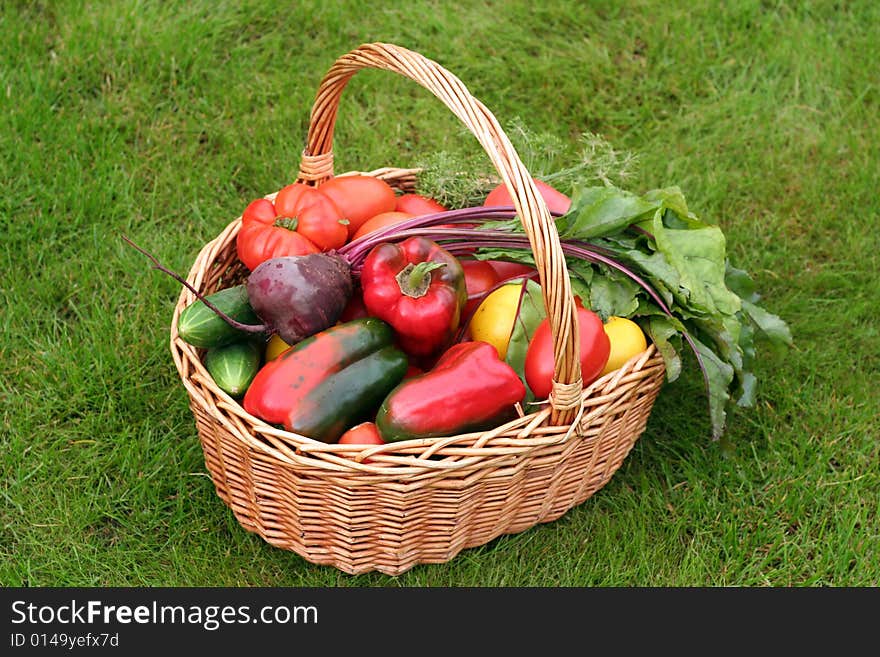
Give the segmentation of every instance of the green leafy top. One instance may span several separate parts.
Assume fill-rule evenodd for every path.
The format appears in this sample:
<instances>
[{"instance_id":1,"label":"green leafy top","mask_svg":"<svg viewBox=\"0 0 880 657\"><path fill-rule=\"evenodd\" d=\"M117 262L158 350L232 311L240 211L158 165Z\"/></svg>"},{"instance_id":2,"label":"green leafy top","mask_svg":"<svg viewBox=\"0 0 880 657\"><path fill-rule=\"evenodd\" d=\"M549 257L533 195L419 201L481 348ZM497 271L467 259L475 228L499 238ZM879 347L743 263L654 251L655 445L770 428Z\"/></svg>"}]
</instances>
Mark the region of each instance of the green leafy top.
<instances>
[{"instance_id":1,"label":"green leafy top","mask_svg":"<svg viewBox=\"0 0 880 657\"><path fill-rule=\"evenodd\" d=\"M681 375L681 353L685 343L695 354L705 379L713 438L722 437L730 404L750 407L755 401L756 376L752 373L759 338L773 345L791 345L792 337L786 322L759 305L760 299L749 273L729 263L723 231L692 213L680 188L673 186L636 194L621 188L634 172L638 157L615 149L600 136L585 132L573 146L552 135L532 133L517 119L505 129L528 170L537 178L572 196L571 211L557 219L557 229L568 253L567 262L573 293L605 320L612 315L631 318L643 328L664 358L669 382ZM488 191L498 183L485 156L461 156L443 152L424 162L418 190L452 208L479 205ZM511 358L515 367L529 333L542 314L534 309L535 290L530 288L523 298L527 317L513 331ZM534 264L532 253L521 248L480 248L476 257ZM516 218L510 221L485 223L482 228L522 232L521 222ZM597 250L613 266L571 254Z\"/></svg>"},{"instance_id":2,"label":"green leafy top","mask_svg":"<svg viewBox=\"0 0 880 657\"><path fill-rule=\"evenodd\" d=\"M753 405L756 379L752 371L758 336L780 345L790 345L793 339L785 322L759 305L754 283L746 271L733 267L727 258L725 238L720 228L706 223L689 211L682 191L675 187L653 190L641 196L610 186L580 188L574 193L571 211L557 220L557 227L564 244L581 244L596 249L621 265L618 269L574 257L566 259L574 293L604 319L616 315L636 320L654 342L667 364L667 378L674 381L681 372L680 354L684 338L695 352L703 372L707 388L713 438L719 438L725 429L728 404ZM479 257L529 262L531 255L514 250L480 249ZM663 304L659 304L646 288L638 283L633 275L647 283ZM505 222L505 229L520 230L515 222Z\"/></svg>"}]
</instances>

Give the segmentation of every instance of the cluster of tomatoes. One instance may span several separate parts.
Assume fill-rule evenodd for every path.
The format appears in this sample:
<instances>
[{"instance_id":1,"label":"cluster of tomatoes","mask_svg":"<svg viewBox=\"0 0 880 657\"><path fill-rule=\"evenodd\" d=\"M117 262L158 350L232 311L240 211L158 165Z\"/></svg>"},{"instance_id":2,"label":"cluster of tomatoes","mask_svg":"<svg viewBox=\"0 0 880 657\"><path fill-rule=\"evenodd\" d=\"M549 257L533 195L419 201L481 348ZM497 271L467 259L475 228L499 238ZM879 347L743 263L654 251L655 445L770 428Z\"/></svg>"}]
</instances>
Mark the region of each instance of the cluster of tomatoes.
<instances>
[{"instance_id":1,"label":"cluster of tomatoes","mask_svg":"<svg viewBox=\"0 0 880 657\"><path fill-rule=\"evenodd\" d=\"M301 183L293 183L282 188L272 200L261 198L250 203L243 212L241 228L237 238L237 251L240 259L251 271L264 261L277 256L298 255L331 251L374 230L420 215L443 211L443 207L435 201L416 194L397 195L392 187L381 179L364 175L342 175L330 179L317 188Z\"/></svg>"}]
</instances>

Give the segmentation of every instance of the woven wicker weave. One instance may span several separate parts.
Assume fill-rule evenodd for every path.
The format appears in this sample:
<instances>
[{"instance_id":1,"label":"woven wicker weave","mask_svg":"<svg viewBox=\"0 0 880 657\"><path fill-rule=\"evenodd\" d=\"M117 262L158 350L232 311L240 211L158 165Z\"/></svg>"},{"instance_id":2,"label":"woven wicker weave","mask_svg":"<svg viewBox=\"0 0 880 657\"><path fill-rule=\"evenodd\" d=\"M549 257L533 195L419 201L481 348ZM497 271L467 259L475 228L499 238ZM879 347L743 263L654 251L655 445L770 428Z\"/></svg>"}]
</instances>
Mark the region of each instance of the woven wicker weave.
<instances>
[{"instance_id":1,"label":"woven wicker weave","mask_svg":"<svg viewBox=\"0 0 880 657\"><path fill-rule=\"evenodd\" d=\"M578 358L577 319L564 258L552 219L530 176L492 114L468 93L461 81L434 62L398 46L374 43L363 46L338 59L322 81L314 104L299 180L318 186L334 174L331 144L342 89L357 70L370 67L395 72L410 78L435 94L474 133L509 190L534 252L554 338L556 381L548 404L490 431L375 446L326 444L278 429L252 416L216 386L202 363L203 352L177 338L179 312L196 299L187 289L182 292L172 317L171 354L190 399L206 463L218 493L243 527L277 547L294 551L312 563L327 564L349 573L376 571L397 575L421 563L444 563L465 549L554 520L607 484L642 432L665 375L663 360L652 347L583 390ZM200 251L187 280L204 294L240 281L245 272L236 257L235 240L240 224L240 216ZM412 191L416 170L385 168L361 173L382 178L401 191Z\"/></svg>"}]
</instances>

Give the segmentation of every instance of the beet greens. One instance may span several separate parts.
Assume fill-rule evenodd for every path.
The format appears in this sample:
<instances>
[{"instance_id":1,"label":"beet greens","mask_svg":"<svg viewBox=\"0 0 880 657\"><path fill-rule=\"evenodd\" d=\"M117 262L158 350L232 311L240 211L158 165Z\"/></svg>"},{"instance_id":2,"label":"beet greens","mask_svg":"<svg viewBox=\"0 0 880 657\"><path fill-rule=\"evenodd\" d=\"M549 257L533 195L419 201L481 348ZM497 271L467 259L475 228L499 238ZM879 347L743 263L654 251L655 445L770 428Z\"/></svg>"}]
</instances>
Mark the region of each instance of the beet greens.
<instances>
[{"instance_id":1,"label":"beet greens","mask_svg":"<svg viewBox=\"0 0 880 657\"><path fill-rule=\"evenodd\" d=\"M612 315L633 319L646 331L665 361L668 382L677 379L681 371L681 352L684 342L694 353L706 387L712 438L719 439L724 433L730 405L754 406L756 379L752 371L759 337L775 345L791 345L792 338L786 322L758 305L760 299L747 272L732 266L727 258L725 238L720 228L702 221L688 209L685 198L677 187L653 190L639 196L612 186L580 188L573 196L572 209L563 216L554 214L574 293L605 320ZM351 263L353 275L357 276L362 260L375 244L421 234L438 242L455 255L475 252L477 258L506 260L535 265L530 246L512 207L474 207L417 217L370 234L343 246L340 252ZM478 224L477 228L437 228L438 224Z\"/></svg>"}]
</instances>

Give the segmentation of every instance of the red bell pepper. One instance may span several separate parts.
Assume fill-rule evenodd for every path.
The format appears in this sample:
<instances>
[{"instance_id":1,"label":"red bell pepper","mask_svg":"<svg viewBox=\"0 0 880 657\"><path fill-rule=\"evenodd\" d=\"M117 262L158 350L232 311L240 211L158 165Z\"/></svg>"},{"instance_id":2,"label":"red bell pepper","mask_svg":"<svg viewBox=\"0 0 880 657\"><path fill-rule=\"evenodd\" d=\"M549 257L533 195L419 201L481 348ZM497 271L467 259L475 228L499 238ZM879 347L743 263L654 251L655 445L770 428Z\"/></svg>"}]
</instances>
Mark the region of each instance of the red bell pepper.
<instances>
[{"instance_id":1,"label":"red bell pepper","mask_svg":"<svg viewBox=\"0 0 880 657\"><path fill-rule=\"evenodd\" d=\"M445 352L432 370L420 376L405 380L390 392L383 402L377 415L376 424L383 439L387 442L452 435L489 428L508 418L514 417L516 403L522 401L526 392L524 384L512 367L500 359L494 346L481 340L456 344Z\"/></svg>"},{"instance_id":2,"label":"red bell pepper","mask_svg":"<svg viewBox=\"0 0 880 657\"><path fill-rule=\"evenodd\" d=\"M381 243L371 250L364 262L360 278L365 307L370 314L386 321L395 329L401 349L408 354L420 357L435 354L450 343L459 326L462 310L468 298L463 270L457 258L433 241L420 237L411 237L399 243Z\"/></svg>"}]
</instances>

